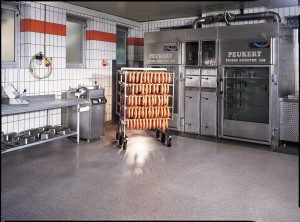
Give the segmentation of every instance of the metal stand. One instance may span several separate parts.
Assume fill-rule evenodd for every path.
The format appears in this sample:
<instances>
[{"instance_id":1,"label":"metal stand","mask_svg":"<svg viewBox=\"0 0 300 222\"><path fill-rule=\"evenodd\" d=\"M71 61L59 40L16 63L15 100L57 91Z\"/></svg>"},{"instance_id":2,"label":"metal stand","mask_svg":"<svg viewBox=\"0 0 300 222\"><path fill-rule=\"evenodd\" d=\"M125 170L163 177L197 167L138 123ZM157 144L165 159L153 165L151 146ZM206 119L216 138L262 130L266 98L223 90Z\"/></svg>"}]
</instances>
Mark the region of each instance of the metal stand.
<instances>
[{"instance_id":1,"label":"metal stand","mask_svg":"<svg viewBox=\"0 0 300 222\"><path fill-rule=\"evenodd\" d=\"M55 99L54 93L49 95L33 96L27 97L31 102L26 106L19 106L8 104L3 104L1 108L1 116L8 115L39 111L46 110L47 114L46 124L48 125L50 120L50 115L49 110L54 109L66 107L71 107L76 106L77 120L77 127L75 132L75 130L65 135L57 135L51 139L41 140L40 139L34 142L24 145L7 144L11 147L8 149L1 149L1 154L9 152L44 143L59 139L69 137L67 138L72 138L73 136L77 136L76 141L78 145L80 142L80 106L89 102L84 99Z\"/></svg>"},{"instance_id":2,"label":"metal stand","mask_svg":"<svg viewBox=\"0 0 300 222\"><path fill-rule=\"evenodd\" d=\"M128 121L135 120L138 119L132 119L128 120L127 115L128 107L126 103L128 98L131 93L132 88L131 87L133 84L140 85L140 83L128 83L127 80L128 74L132 71L147 71L143 73L153 72L155 76L159 72L165 72L168 70L165 68L120 68L122 69L117 71L116 90L117 88L116 101L117 101L116 110L117 115L120 117L118 127L116 130L116 140L118 140L120 145L121 145L125 151L127 147L128 136L126 134L126 126L128 126ZM174 73L169 72L172 77L171 82L167 83L141 83L149 87L149 84L160 85L161 88L163 84L168 85L168 87L172 87L168 94L159 94L163 96L168 95L167 100L168 100L167 104L167 108L171 110L169 117L165 118L159 117L161 118L152 118L149 120L160 119L164 119L167 121L173 119L174 105ZM172 146L172 137L168 132L167 134L167 129L163 130L162 128L156 128L156 138L160 138L162 143L167 143L167 146L170 147ZM171 99L171 107L169 104L169 96ZM155 93L150 95L156 95ZM137 95L140 96L140 94Z\"/></svg>"}]
</instances>

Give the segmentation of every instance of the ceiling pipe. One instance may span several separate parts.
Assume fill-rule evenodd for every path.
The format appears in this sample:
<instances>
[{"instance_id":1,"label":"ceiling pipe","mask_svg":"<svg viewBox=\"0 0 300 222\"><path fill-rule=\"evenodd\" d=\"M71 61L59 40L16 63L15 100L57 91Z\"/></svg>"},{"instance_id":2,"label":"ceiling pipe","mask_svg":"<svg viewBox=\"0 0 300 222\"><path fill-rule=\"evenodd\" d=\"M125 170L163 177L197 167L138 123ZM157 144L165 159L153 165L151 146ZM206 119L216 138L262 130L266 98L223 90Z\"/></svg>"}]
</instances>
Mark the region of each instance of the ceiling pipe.
<instances>
[{"instance_id":1,"label":"ceiling pipe","mask_svg":"<svg viewBox=\"0 0 300 222\"><path fill-rule=\"evenodd\" d=\"M229 12L225 11L224 14L213 15L199 18L194 21L192 26L195 30L196 29L198 28L198 24L209 24L217 22L225 22L228 27L231 24L228 22L236 21L255 20L267 19L271 19L275 22L276 22L280 23L281 21L280 15L278 13L270 11L257 13L239 14L227 13Z\"/></svg>"}]
</instances>

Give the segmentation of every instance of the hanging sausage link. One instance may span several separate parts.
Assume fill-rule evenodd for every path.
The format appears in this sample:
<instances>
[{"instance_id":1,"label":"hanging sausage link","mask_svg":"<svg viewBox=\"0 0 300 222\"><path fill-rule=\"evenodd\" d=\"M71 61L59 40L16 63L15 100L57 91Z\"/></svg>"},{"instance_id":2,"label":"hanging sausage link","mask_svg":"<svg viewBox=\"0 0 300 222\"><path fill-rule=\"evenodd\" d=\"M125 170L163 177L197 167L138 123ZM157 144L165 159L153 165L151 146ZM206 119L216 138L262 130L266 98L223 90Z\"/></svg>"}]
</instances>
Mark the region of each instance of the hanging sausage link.
<instances>
[{"instance_id":1,"label":"hanging sausage link","mask_svg":"<svg viewBox=\"0 0 300 222\"><path fill-rule=\"evenodd\" d=\"M120 113L123 115L125 110L127 120L125 125L130 129L152 129L159 128L164 132L168 127L168 120L171 116L170 117L169 98L169 85L171 82L171 73L165 72L151 72L127 71L125 75L126 79L128 83L126 90L128 90L126 98L125 97L121 97L121 103L124 104L124 100L126 99L126 111L123 106ZM120 89L124 92L124 86Z\"/></svg>"}]
</instances>

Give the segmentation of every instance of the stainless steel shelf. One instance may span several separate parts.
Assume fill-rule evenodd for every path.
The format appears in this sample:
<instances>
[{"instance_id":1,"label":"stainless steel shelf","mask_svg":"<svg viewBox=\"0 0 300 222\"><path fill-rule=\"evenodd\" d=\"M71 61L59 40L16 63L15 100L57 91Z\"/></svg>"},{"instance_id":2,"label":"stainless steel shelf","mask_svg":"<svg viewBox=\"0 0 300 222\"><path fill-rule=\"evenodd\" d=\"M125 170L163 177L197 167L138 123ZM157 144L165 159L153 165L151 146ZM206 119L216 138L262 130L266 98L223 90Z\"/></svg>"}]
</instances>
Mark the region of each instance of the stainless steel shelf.
<instances>
[{"instance_id":1,"label":"stainless steel shelf","mask_svg":"<svg viewBox=\"0 0 300 222\"><path fill-rule=\"evenodd\" d=\"M1 111L1 116L6 115L10 115L23 113L37 111L45 110L54 109L65 107L78 105L89 103L89 101L85 99L52 99L50 100L36 100L30 101L29 105L27 106L19 106L6 104L2 104Z\"/></svg>"},{"instance_id":2,"label":"stainless steel shelf","mask_svg":"<svg viewBox=\"0 0 300 222\"><path fill-rule=\"evenodd\" d=\"M80 105L87 104L91 102L86 99L55 99L55 94L48 94L50 95L45 95L29 96L25 98L30 102L27 106L22 105L22 106L18 105L2 104L1 111L1 116L8 115L18 114L22 113L38 111L47 110L47 121L46 125L48 125L49 115L48 110L62 108L64 107L77 106L77 122L80 118ZM45 140L40 140L30 144L17 146L10 148L0 153L5 153L32 146L39 144L44 143L63 138L72 136L77 135L77 142L79 145L79 126L77 123L77 132L72 131L70 134L59 136L58 135L53 138Z\"/></svg>"},{"instance_id":3,"label":"stainless steel shelf","mask_svg":"<svg viewBox=\"0 0 300 222\"><path fill-rule=\"evenodd\" d=\"M12 148L10 148L0 153L2 154L10 152L21 149L32 146L44 143L49 142L60 139L72 136L77 135L77 132L72 131L71 133L65 135L59 136L58 135L52 138L45 140L40 140L36 142L24 145L17 146Z\"/></svg>"}]
</instances>

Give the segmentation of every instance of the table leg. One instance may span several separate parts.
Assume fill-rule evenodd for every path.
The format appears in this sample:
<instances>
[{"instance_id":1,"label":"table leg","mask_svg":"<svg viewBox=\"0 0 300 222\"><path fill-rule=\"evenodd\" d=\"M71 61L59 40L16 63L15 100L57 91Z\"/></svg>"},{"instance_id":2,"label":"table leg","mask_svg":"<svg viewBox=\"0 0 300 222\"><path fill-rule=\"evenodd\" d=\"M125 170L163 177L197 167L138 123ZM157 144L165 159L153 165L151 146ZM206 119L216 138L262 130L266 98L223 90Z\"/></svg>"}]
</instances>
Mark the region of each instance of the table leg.
<instances>
[{"instance_id":1,"label":"table leg","mask_svg":"<svg viewBox=\"0 0 300 222\"><path fill-rule=\"evenodd\" d=\"M50 117L49 114L49 110L46 111L47 113L46 125L49 125L49 121Z\"/></svg>"},{"instance_id":2,"label":"table leg","mask_svg":"<svg viewBox=\"0 0 300 222\"><path fill-rule=\"evenodd\" d=\"M77 144L79 144L80 136L80 106L78 103L77 108Z\"/></svg>"}]
</instances>

